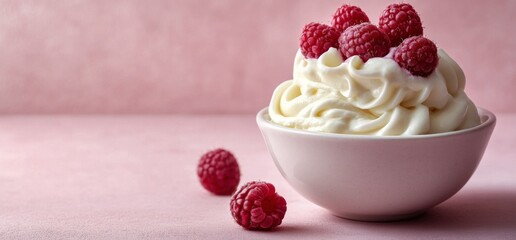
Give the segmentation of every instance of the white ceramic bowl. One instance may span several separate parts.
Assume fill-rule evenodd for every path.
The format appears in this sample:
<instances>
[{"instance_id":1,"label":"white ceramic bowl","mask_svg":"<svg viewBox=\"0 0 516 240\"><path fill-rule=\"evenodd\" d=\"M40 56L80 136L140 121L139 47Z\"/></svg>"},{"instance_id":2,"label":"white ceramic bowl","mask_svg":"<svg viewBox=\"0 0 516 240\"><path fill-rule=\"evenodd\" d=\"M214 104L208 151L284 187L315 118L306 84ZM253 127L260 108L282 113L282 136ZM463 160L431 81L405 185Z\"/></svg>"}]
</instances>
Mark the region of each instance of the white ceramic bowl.
<instances>
[{"instance_id":1,"label":"white ceramic bowl","mask_svg":"<svg viewBox=\"0 0 516 240\"><path fill-rule=\"evenodd\" d=\"M496 122L495 115L488 111L478 108L482 124L469 129L446 133L410 136L370 136L308 132L284 127L271 122L266 108L257 113L257 122L273 160L282 175L295 190L310 201L343 218L366 221L388 221L408 218L419 214L451 197L462 188L472 175L482 157Z\"/></svg>"}]
</instances>

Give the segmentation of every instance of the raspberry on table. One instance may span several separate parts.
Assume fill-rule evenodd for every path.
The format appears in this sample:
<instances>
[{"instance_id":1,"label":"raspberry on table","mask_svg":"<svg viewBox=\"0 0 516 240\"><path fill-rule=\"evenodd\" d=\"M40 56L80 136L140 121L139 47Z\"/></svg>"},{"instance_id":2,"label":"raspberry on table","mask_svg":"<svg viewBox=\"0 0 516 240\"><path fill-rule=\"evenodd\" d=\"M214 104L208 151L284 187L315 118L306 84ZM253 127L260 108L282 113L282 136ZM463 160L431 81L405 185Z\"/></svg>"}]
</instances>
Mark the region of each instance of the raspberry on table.
<instances>
[{"instance_id":1,"label":"raspberry on table","mask_svg":"<svg viewBox=\"0 0 516 240\"><path fill-rule=\"evenodd\" d=\"M368 16L358 7L344 4L334 13L332 21L332 26L340 32L342 32L351 26L359 24L365 22L369 22Z\"/></svg>"},{"instance_id":2,"label":"raspberry on table","mask_svg":"<svg viewBox=\"0 0 516 240\"><path fill-rule=\"evenodd\" d=\"M414 36L419 36L423 34L423 29L422 24L420 18L418 14L410 4L404 3L399 4L392 4L388 6L382 13L379 20L379 28L387 34L391 42L391 46L394 47L398 46L404 39Z\"/></svg>"},{"instance_id":3,"label":"raspberry on table","mask_svg":"<svg viewBox=\"0 0 516 240\"><path fill-rule=\"evenodd\" d=\"M260 181L252 181L241 187L232 197L230 203L230 208L232 216L237 223L246 229L253 230L266 230L271 229L281 224L287 209L285 199L276 193L275 188L271 183Z\"/></svg>"},{"instance_id":4,"label":"raspberry on table","mask_svg":"<svg viewBox=\"0 0 516 240\"><path fill-rule=\"evenodd\" d=\"M219 148L208 152L203 155L198 163L197 172L199 178L202 186L207 190L217 195L231 195L236 189L240 180L240 173L239 166L236 159L232 153L224 149Z\"/></svg>"},{"instance_id":5,"label":"raspberry on table","mask_svg":"<svg viewBox=\"0 0 516 240\"><path fill-rule=\"evenodd\" d=\"M343 57L345 59L358 54L365 63L368 59L375 57L382 57L389 53L390 46L390 42L386 34L371 23L361 23L361 24L352 26L345 30L339 38L340 50Z\"/></svg>"},{"instance_id":6,"label":"raspberry on table","mask_svg":"<svg viewBox=\"0 0 516 240\"><path fill-rule=\"evenodd\" d=\"M406 69L414 75L425 77L429 75L434 71L438 64L438 57L437 48L435 44L430 40L421 36L417 36L415 37L407 38L402 42L394 52L393 58L402 68Z\"/></svg>"},{"instance_id":7,"label":"raspberry on table","mask_svg":"<svg viewBox=\"0 0 516 240\"><path fill-rule=\"evenodd\" d=\"M317 59L321 55L325 52L331 47L338 48L338 39L341 33L334 28L330 26L318 23L308 23L303 29L302 34L300 38L300 48L303 55L307 58Z\"/></svg>"}]
</instances>

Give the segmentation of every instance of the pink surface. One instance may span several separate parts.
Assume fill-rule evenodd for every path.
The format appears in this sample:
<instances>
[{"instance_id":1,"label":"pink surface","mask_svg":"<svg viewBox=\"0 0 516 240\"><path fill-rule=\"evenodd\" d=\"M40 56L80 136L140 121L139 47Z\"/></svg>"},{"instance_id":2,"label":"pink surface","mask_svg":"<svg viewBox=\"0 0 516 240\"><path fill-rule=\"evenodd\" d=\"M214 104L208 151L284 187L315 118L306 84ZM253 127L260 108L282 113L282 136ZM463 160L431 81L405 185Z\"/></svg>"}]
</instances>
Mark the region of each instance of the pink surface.
<instances>
[{"instance_id":1,"label":"pink surface","mask_svg":"<svg viewBox=\"0 0 516 240\"><path fill-rule=\"evenodd\" d=\"M302 198L288 186L274 166L254 120L254 115L140 116L3 116L0 121L0 239L298 239L302 238L319 239L337 238L342 239L368 239L375 238L400 239L516 239L516 196L514 171L516 167L514 142L516 141L515 114L499 114L497 125L484 157L472 179L457 195L418 218L409 221L389 223L368 223L345 220L333 216ZM272 182L287 200L288 210L283 224L275 232L255 232L245 231L234 223L229 212L229 197L213 196L202 189L195 174L198 158L204 151L221 146L231 149L240 161L243 182L260 179Z\"/></svg>"},{"instance_id":2,"label":"pink surface","mask_svg":"<svg viewBox=\"0 0 516 240\"><path fill-rule=\"evenodd\" d=\"M273 89L281 82L291 77L293 60L302 26L311 21L328 22L335 9L342 4L342 0L322 1L240 1L236 0L214 1L183 1L179 0L133 1L114 0L70 1L34 0L24 1L8 0L0 2L0 113L253 113L267 104ZM476 2L466 1L419 1L411 1L422 17L427 36L448 52L463 68L467 77L467 92L478 105L498 113L516 111L516 71L515 64L516 38L515 23L516 1L508 0ZM361 6L375 24L381 11L389 1L345 1Z\"/></svg>"},{"instance_id":3,"label":"pink surface","mask_svg":"<svg viewBox=\"0 0 516 240\"><path fill-rule=\"evenodd\" d=\"M290 188L276 170L254 121L254 115L163 115L141 116L4 115L0 117L0 239L261 239L338 238L367 239L371 238L412 239L417 238L516 239L516 196L514 171L515 113L498 114L499 121L484 158L470 182L454 197L422 216L410 221L391 223L362 223L337 218L305 200ZM23 1L7 0L0 3L0 114L90 113L94 114L143 113L255 113L267 104L274 88L281 82L291 77L293 60L301 27L311 21L328 22L332 13L343 1L251 1L113 0L69 1L33 0ZM467 93L478 105L498 113L516 111L516 71L514 67L516 46L514 27L516 2L510 0L491 2L410 0L422 16L427 35L457 60L467 74ZM260 179L273 182L288 202L288 211L283 225L274 232L248 232L236 226L229 213L229 197L212 196L201 188L194 172L198 158L204 151L221 146L231 149L240 160L243 182ZM374 23L387 1L348 1L362 7Z\"/></svg>"}]
</instances>

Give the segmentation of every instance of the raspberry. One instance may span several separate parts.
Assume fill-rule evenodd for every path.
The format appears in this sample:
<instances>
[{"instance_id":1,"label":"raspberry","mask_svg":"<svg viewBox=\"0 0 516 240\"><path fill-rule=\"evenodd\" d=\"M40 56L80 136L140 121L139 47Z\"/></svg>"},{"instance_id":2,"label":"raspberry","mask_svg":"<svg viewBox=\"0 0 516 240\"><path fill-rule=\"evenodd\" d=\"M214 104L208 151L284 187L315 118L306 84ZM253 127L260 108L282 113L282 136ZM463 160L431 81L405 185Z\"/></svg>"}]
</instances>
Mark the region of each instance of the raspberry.
<instances>
[{"instance_id":1,"label":"raspberry","mask_svg":"<svg viewBox=\"0 0 516 240\"><path fill-rule=\"evenodd\" d=\"M236 189L240 180L240 172L238 163L232 153L226 150L219 148L205 153L201 158L198 165L197 172L198 176L203 187L207 190L217 195L231 195Z\"/></svg>"},{"instance_id":2,"label":"raspberry","mask_svg":"<svg viewBox=\"0 0 516 240\"><path fill-rule=\"evenodd\" d=\"M419 36L423 34L423 29L421 21L419 16L412 6L406 3L399 4L391 4L383 11L381 16L379 20L379 25L380 29L386 33L391 41L392 47L398 46L404 39L414 36Z\"/></svg>"},{"instance_id":3,"label":"raspberry","mask_svg":"<svg viewBox=\"0 0 516 240\"><path fill-rule=\"evenodd\" d=\"M253 230L266 230L271 229L281 224L287 209L285 199L275 192L275 187L270 183L259 181L252 181L241 187L232 197L230 203L230 209L233 217L237 223L246 229Z\"/></svg>"},{"instance_id":4,"label":"raspberry","mask_svg":"<svg viewBox=\"0 0 516 240\"><path fill-rule=\"evenodd\" d=\"M334 28L327 25L316 23L310 23L304 26L300 41L300 46L302 54L307 58L314 58L316 59L325 52L331 47L338 48L338 39L340 34L341 33Z\"/></svg>"},{"instance_id":5,"label":"raspberry","mask_svg":"<svg viewBox=\"0 0 516 240\"><path fill-rule=\"evenodd\" d=\"M369 58L376 57L384 57L389 51L390 42L386 34L375 26L369 23L361 23L361 24L349 27L341 35L339 39L340 49L341 53L345 59L358 54L365 63Z\"/></svg>"},{"instance_id":6,"label":"raspberry","mask_svg":"<svg viewBox=\"0 0 516 240\"><path fill-rule=\"evenodd\" d=\"M438 63L438 59L437 48L434 43L430 40L426 38L419 36L408 38L402 42L394 52L394 59L401 67L406 69L414 75L422 76L425 77L432 73L436 67Z\"/></svg>"},{"instance_id":7,"label":"raspberry","mask_svg":"<svg viewBox=\"0 0 516 240\"><path fill-rule=\"evenodd\" d=\"M342 32L349 27L355 25L359 24L363 22L369 22L369 19L365 13L358 7L345 4L338 9L335 13L332 20L332 26L340 32Z\"/></svg>"}]
</instances>

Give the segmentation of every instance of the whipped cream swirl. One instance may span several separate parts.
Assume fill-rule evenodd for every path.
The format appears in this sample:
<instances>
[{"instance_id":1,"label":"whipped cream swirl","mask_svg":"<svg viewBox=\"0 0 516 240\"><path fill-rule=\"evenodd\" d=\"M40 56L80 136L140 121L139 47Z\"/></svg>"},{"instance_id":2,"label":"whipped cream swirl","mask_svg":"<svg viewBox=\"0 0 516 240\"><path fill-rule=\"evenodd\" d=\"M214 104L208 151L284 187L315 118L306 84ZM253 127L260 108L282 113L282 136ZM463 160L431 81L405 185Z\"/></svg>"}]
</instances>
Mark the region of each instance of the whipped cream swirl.
<instances>
[{"instance_id":1,"label":"whipped cream swirl","mask_svg":"<svg viewBox=\"0 0 516 240\"><path fill-rule=\"evenodd\" d=\"M464 93L465 77L463 72L456 62L449 57L442 49L438 51L439 63L434 72L427 77L414 76L400 67L392 58L392 52L384 58L371 58L365 63L357 55L344 60L337 49L331 48L317 59L306 59L299 50L295 58L293 80L285 81L275 89L269 107L269 114L273 122L287 127L317 132L374 135L412 135L445 132L468 128L478 125L480 121L475 105Z\"/></svg>"}]
</instances>

